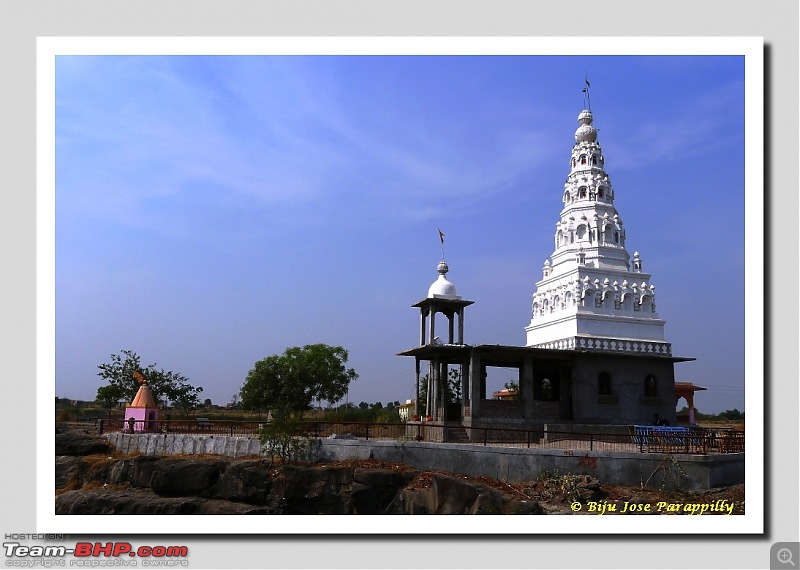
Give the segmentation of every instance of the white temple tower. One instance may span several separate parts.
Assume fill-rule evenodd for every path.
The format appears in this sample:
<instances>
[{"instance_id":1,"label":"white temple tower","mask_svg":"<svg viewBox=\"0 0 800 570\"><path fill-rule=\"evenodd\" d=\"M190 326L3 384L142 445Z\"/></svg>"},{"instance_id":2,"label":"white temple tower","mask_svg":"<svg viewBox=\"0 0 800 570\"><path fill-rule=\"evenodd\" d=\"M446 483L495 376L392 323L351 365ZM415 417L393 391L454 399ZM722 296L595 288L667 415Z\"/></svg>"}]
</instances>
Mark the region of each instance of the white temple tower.
<instances>
[{"instance_id":1,"label":"white temple tower","mask_svg":"<svg viewBox=\"0 0 800 570\"><path fill-rule=\"evenodd\" d=\"M551 258L545 261L542 278L537 284L533 297L531 322L526 328L528 347L671 355L671 345L664 340L664 321L656 314L655 288L650 281L650 274L643 272L642 259L636 251L632 260L626 248L626 233L622 220L614 206L615 193L604 165L604 159L590 109L580 113L570 160L570 171L564 186L562 210L554 232L555 248Z\"/></svg>"}]
</instances>

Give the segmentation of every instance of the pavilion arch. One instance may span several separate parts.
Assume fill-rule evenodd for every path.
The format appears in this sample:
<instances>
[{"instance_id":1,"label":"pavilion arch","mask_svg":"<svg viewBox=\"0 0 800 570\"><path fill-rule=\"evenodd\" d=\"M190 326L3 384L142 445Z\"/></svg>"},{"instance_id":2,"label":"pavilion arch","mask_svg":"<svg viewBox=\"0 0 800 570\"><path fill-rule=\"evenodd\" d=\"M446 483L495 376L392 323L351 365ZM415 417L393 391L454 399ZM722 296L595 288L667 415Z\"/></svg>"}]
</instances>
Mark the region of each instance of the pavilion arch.
<instances>
[{"instance_id":1,"label":"pavilion arch","mask_svg":"<svg viewBox=\"0 0 800 570\"><path fill-rule=\"evenodd\" d=\"M623 310L628 311L633 311L633 293L627 292L622 294L621 299L621 306Z\"/></svg>"},{"instance_id":2,"label":"pavilion arch","mask_svg":"<svg viewBox=\"0 0 800 570\"><path fill-rule=\"evenodd\" d=\"M614 234L612 225L609 223L603 225L603 239L604 243L612 243L613 241Z\"/></svg>"},{"instance_id":3,"label":"pavilion arch","mask_svg":"<svg viewBox=\"0 0 800 570\"><path fill-rule=\"evenodd\" d=\"M576 232L576 236L578 240L579 241L583 241L587 240L587 236L588 232L586 224L580 224L577 228Z\"/></svg>"},{"instance_id":4,"label":"pavilion arch","mask_svg":"<svg viewBox=\"0 0 800 570\"><path fill-rule=\"evenodd\" d=\"M649 294L643 294L639 302L640 306L640 310L644 312L652 312L653 302L652 296Z\"/></svg>"}]
</instances>

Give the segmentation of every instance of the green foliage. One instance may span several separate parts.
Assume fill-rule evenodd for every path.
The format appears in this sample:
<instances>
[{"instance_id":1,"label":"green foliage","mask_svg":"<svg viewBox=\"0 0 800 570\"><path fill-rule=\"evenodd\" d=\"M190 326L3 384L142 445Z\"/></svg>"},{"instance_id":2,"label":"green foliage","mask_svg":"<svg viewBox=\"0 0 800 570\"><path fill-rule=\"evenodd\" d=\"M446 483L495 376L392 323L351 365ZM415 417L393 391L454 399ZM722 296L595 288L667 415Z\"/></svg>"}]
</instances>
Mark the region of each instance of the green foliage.
<instances>
[{"instance_id":1,"label":"green foliage","mask_svg":"<svg viewBox=\"0 0 800 570\"><path fill-rule=\"evenodd\" d=\"M314 400L338 401L344 397L351 382L359 378L354 369L345 367L348 359L348 352L340 346L333 347L325 344L315 344L289 348L281 355L273 355L258 361L250 371L240 392L242 406L246 409L262 411L271 410L275 413L302 412L311 408Z\"/></svg>"},{"instance_id":2,"label":"green foliage","mask_svg":"<svg viewBox=\"0 0 800 570\"><path fill-rule=\"evenodd\" d=\"M518 382L514 381L509 381L504 384L504 388L508 390L512 394L511 398L514 400L519 400L519 386Z\"/></svg>"},{"instance_id":3,"label":"green foliage","mask_svg":"<svg viewBox=\"0 0 800 570\"><path fill-rule=\"evenodd\" d=\"M446 387L446 400L448 404L461 403L461 375L459 369L449 369Z\"/></svg>"},{"instance_id":4,"label":"green foliage","mask_svg":"<svg viewBox=\"0 0 800 570\"><path fill-rule=\"evenodd\" d=\"M400 417L397 409L379 408L367 405L365 408L357 408L350 406L344 406L337 409L331 409L324 411L318 419L322 421L349 422L400 423Z\"/></svg>"},{"instance_id":5,"label":"green foliage","mask_svg":"<svg viewBox=\"0 0 800 570\"><path fill-rule=\"evenodd\" d=\"M449 369L446 381L441 385L444 392L444 400L446 405L460 404L462 396L461 393L461 376L459 369ZM424 411L426 407L429 381L429 375L426 374L420 378L419 389L420 414L424 415ZM399 401L395 404L399 405Z\"/></svg>"},{"instance_id":6,"label":"green foliage","mask_svg":"<svg viewBox=\"0 0 800 570\"><path fill-rule=\"evenodd\" d=\"M726 410L718 415L722 418L729 420L744 420L744 413L739 411L739 410L735 408L731 410Z\"/></svg>"},{"instance_id":7,"label":"green foliage","mask_svg":"<svg viewBox=\"0 0 800 570\"><path fill-rule=\"evenodd\" d=\"M96 401L101 404L107 411L108 417L111 418L111 410L115 408L124 396L124 392L120 385L110 385L101 386L97 391Z\"/></svg>"},{"instance_id":8,"label":"green foliage","mask_svg":"<svg viewBox=\"0 0 800 570\"><path fill-rule=\"evenodd\" d=\"M741 421L745 419L745 414L735 408L731 410L726 410L717 414L708 414L702 413L695 408L695 419L705 421L719 421L723 420L734 421ZM688 416L689 412L689 408L685 406L676 413L679 416Z\"/></svg>"},{"instance_id":9,"label":"green foliage","mask_svg":"<svg viewBox=\"0 0 800 570\"><path fill-rule=\"evenodd\" d=\"M259 436L263 451L273 464L278 461L285 463L306 458L310 448L310 440L300 419L281 414L273 415L273 420L260 430Z\"/></svg>"},{"instance_id":10,"label":"green foliage","mask_svg":"<svg viewBox=\"0 0 800 570\"><path fill-rule=\"evenodd\" d=\"M194 387L188 383L188 379L179 373L162 369L158 370L155 363L142 367L140 358L135 352L128 350L122 350L120 354L111 354L111 362L98 365L98 375L108 384L99 388L96 399L107 407L112 397L116 402L121 398L131 403L139 389L140 384L136 377L135 373L141 375L147 383L156 402L165 402L180 409L185 416L200 405L199 394L203 391L202 387Z\"/></svg>"}]
</instances>

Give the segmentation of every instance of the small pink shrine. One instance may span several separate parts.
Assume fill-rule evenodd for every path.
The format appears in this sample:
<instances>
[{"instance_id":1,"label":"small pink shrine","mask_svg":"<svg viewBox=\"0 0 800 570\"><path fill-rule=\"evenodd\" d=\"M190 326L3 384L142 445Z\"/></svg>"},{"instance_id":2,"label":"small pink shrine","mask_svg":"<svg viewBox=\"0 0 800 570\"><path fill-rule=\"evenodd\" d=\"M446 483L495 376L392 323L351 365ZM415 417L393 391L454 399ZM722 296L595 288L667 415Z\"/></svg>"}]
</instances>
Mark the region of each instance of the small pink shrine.
<instances>
[{"instance_id":1,"label":"small pink shrine","mask_svg":"<svg viewBox=\"0 0 800 570\"><path fill-rule=\"evenodd\" d=\"M140 387L132 403L126 407L125 416L125 423L123 431L130 432L145 432L158 431L160 410L144 377L139 372L134 372L134 377L140 382Z\"/></svg>"}]
</instances>

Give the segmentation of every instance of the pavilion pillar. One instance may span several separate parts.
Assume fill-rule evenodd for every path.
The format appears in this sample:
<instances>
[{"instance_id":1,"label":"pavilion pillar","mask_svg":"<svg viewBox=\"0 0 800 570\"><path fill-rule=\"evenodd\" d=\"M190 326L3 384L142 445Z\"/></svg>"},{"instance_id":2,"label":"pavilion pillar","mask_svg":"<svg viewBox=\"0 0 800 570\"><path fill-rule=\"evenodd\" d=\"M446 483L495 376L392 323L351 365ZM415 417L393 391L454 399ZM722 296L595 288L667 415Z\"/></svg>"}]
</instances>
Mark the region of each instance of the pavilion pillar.
<instances>
[{"instance_id":1,"label":"pavilion pillar","mask_svg":"<svg viewBox=\"0 0 800 570\"><path fill-rule=\"evenodd\" d=\"M420 329L420 346L425 345L426 321L426 311L423 307L421 310Z\"/></svg>"},{"instance_id":2,"label":"pavilion pillar","mask_svg":"<svg viewBox=\"0 0 800 570\"><path fill-rule=\"evenodd\" d=\"M414 409L413 416L419 416L420 394L420 361L419 357L415 357L415 392Z\"/></svg>"},{"instance_id":3,"label":"pavilion pillar","mask_svg":"<svg viewBox=\"0 0 800 570\"><path fill-rule=\"evenodd\" d=\"M439 412L442 402L442 385L441 364L438 357L434 355L433 360L433 411L431 414L433 421L439 421L441 418Z\"/></svg>"},{"instance_id":4,"label":"pavilion pillar","mask_svg":"<svg viewBox=\"0 0 800 570\"><path fill-rule=\"evenodd\" d=\"M455 315L451 313L448 317L449 330L448 331L448 343L453 345L454 341L454 323Z\"/></svg>"},{"instance_id":5,"label":"pavilion pillar","mask_svg":"<svg viewBox=\"0 0 800 570\"><path fill-rule=\"evenodd\" d=\"M458 309L457 313L458 315L458 344L464 344L463 336L464 330L464 311L463 307Z\"/></svg>"},{"instance_id":6,"label":"pavilion pillar","mask_svg":"<svg viewBox=\"0 0 800 570\"><path fill-rule=\"evenodd\" d=\"M470 383L469 379L470 369L469 358L465 358L461 364L461 397L462 411L461 413L462 421L467 419L471 414L471 410L468 412L470 405Z\"/></svg>"},{"instance_id":7,"label":"pavilion pillar","mask_svg":"<svg viewBox=\"0 0 800 570\"><path fill-rule=\"evenodd\" d=\"M481 388L481 380L482 368L479 354L473 350L470 359L469 367L470 371L469 391L470 395L470 404L471 416L473 420L480 418Z\"/></svg>"},{"instance_id":8,"label":"pavilion pillar","mask_svg":"<svg viewBox=\"0 0 800 570\"><path fill-rule=\"evenodd\" d=\"M695 424L695 409L693 403L693 393L689 392L685 397L686 397L689 410L689 424L694 427Z\"/></svg>"},{"instance_id":9,"label":"pavilion pillar","mask_svg":"<svg viewBox=\"0 0 800 570\"><path fill-rule=\"evenodd\" d=\"M526 419L533 419L534 413L534 397L533 374L533 359L528 357L523 360L522 368L519 375L519 383L520 397L522 401L523 409L523 417Z\"/></svg>"},{"instance_id":10,"label":"pavilion pillar","mask_svg":"<svg viewBox=\"0 0 800 570\"><path fill-rule=\"evenodd\" d=\"M448 366L446 362L440 362L440 372L439 376L440 380L440 393L439 419L443 421L447 421L447 409L448 403L447 394Z\"/></svg>"},{"instance_id":11,"label":"pavilion pillar","mask_svg":"<svg viewBox=\"0 0 800 570\"><path fill-rule=\"evenodd\" d=\"M434 308L431 308L429 312L430 314L430 321L429 340L429 344L433 344L435 337L435 318L436 312Z\"/></svg>"}]
</instances>

